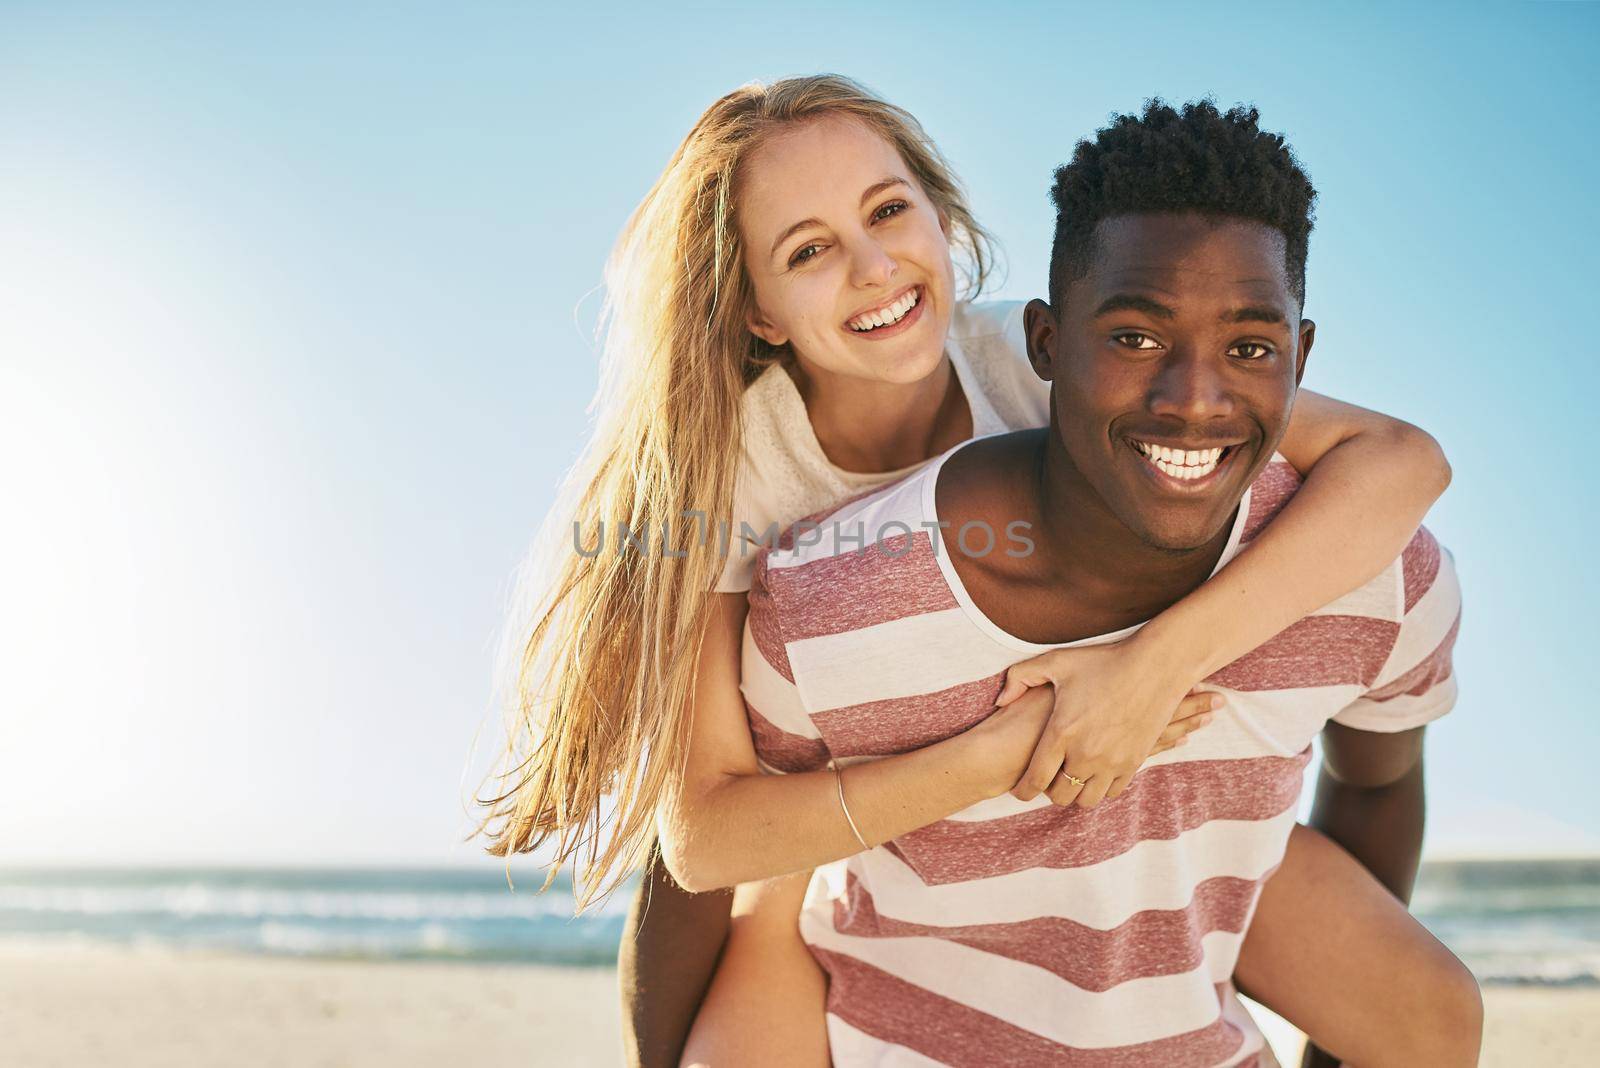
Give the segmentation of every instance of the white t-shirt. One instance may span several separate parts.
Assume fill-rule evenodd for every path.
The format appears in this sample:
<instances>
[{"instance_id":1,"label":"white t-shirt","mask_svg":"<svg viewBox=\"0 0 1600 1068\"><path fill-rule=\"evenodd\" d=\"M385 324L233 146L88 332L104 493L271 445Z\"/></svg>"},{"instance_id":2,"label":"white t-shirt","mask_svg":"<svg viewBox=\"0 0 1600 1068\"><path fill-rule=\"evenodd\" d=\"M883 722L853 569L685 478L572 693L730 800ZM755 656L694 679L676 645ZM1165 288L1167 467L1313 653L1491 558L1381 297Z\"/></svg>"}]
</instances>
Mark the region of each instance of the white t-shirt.
<instances>
[{"instance_id":1,"label":"white t-shirt","mask_svg":"<svg viewBox=\"0 0 1600 1068\"><path fill-rule=\"evenodd\" d=\"M839 502L903 479L922 467L927 461L892 472L850 473L829 462L819 443L800 394L783 366L771 365L747 390L742 401L743 453L738 471L725 565L716 592L747 592L760 548L759 535L773 526L782 531L796 521ZM946 349L971 411L974 438L1047 424L1050 387L1038 378L1025 356L1021 301L959 303L954 310Z\"/></svg>"}]
</instances>

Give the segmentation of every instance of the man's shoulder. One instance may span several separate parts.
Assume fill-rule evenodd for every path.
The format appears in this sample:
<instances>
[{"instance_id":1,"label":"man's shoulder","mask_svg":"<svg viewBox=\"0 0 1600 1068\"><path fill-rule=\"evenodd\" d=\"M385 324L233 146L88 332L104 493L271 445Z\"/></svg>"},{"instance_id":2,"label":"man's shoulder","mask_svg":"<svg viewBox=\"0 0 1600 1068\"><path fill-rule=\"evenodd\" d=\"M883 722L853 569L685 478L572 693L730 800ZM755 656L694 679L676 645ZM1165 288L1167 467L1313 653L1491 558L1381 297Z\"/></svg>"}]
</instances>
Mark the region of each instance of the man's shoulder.
<instances>
[{"instance_id":1,"label":"man's shoulder","mask_svg":"<svg viewBox=\"0 0 1600 1068\"><path fill-rule=\"evenodd\" d=\"M924 512L925 479L930 473L929 468L923 468L892 484L868 490L805 516L780 531L774 543L762 552L760 566L765 569L795 568L836 558L855 558L859 550L871 546L874 541L890 539L921 528ZM857 540L864 534L866 541Z\"/></svg>"},{"instance_id":2,"label":"man's shoulder","mask_svg":"<svg viewBox=\"0 0 1600 1068\"><path fill-rule=\"evenodd\" d=\"M1241 547L1253 541L1273 518L1283 509L1298 491L1304 481L1293 466L1280 454L1274 453L1270 460L1257 475L1250 487L1245 520L1240 539Z\"/></svg>"},{"instance_id":3,"label":"man's shoulder","mask_svg":"<svg viewBox=\"0 0 1600 1068\"><path fill-rule=\"evenodd\" d=\"M1453 586L1456 581L1448 552L1425 526L1420 526L1400 555L1372 579L1320 611L1360 612L1384 617L1398 623L1440 582ZM1240 548L1251 543L1294 497L1304 482L1292 465L1279 454L1275 454L1250 487L1250 512L1246 513Z\"/></svg>"},{"instance_id":4,"label":"man's shoulder","mask_svg":"<svg viewBox=\"0 0 1600 1068\"><path fill-rule=\"evenodd\" d=\"M1460 612L1460 593L1449 554L1426 527L1419 528L1401 553L1371 579L1320 608L1212 676L1217 684L1245 690L1298 690L1313 686L1354 685L1367 691L1443 646L1447 648ZM1288 462L1276 455L1252 484L1240 547L1254 541L1297 493L1303 481Z\"/></svg>"},{"instance_id":5,"label":"man's shoulder","mask_svg":"<svg viewBox=\"0 0 1600 1068\"><path fill-rule=\"evenodd\" d=\"M1453 568L1449 567L1449 555L1427 527L1420 526L1399 556L1371 580L1320 610L1318 614L1374 615L1399 624L1440 581L1452 587L1456 581ZM1279 454L1275 454L1252 484L1240 542L1242 548L1261 534L1271 520L1277 516L1302 487L1304 481L1292 465Z\"/></svg>"},{"instance_id":6,"label":"man's shoulder","mask_svg":"<svg viewBox=\"0 0 1600 1068\"><path fill-rule=\"evenodd\" d=\"M859 604L864 601L917 600L921 589L949 589L937 561L937 526L928 520L927 500L935 465L931 464L899 482L858 496L797 521L778 536L775 544L758 554L752 591L752 611L792 613L810 611L805 606L823 602Z\"/></svg>"}]
</instances>

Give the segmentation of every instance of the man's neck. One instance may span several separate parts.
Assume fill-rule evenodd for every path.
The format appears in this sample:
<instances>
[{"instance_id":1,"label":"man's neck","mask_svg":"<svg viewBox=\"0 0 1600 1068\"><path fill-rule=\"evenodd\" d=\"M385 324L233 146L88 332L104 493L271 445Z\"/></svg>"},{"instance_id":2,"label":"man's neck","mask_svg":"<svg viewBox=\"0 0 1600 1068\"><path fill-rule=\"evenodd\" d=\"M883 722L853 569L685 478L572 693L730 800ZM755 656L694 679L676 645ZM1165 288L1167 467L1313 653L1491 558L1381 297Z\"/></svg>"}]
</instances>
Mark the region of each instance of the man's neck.
<instances>
[{"instance_id":1,"label":"man's neck","mask_svg":"<svg viewBox=\"0 0 1600 1068\"><path fill-rule=\"evenodd\" d=\"M1037 448L1038 458L1034 483L1039 520L1038 549L1072 589L1101 585L1110 604L1167 606L1184 596L1211 575L1229 539L1232 523L1225 526L1210 541L1194 549L1182 550L1163 549L1146 542L1114 515L1069 457L1055 434L1046 432Z\"/></svg>"},{"instance_id":2,"label":"man's neck","mask_svg":"<svg viewBox=\"0 0 1600 1068\"><path fill-rule=\"evenodd\" d=\"M956 453L940 474L938 513L956 528L972 519L984 520L1000 532L1015 518L1028 521L1034 548L1025 558L998 552L974 559L955 550L952 559L969 595L991 620L1018 638L1041 643L1065 642L1111 632L1158 615L1209 577L1227 545L1234 523L1227 524L1209 543L1189 551L1164 550L1145 542L1112 513L1067 455L1053 431L1043 429L978 442Z\"/></svg>"}]
</instances>

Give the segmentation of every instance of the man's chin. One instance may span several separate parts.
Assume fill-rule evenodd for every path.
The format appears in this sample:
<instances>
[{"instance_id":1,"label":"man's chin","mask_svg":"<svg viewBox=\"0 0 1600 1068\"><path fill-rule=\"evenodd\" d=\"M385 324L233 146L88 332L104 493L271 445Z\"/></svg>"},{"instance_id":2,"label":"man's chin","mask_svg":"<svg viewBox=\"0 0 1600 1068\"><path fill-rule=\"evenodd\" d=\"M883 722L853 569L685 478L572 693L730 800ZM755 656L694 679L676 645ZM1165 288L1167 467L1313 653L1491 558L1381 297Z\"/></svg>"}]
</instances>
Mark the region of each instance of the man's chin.
<instances>
[{"instance_id":1,"label":"man's chin","mask_svg":"<svg viewBox=\"0 0 1600 1068\"><path fill-rule=\"evenodd\" d=\"M1215 539L1229 526L1236 513L1237 501L1233 507L1219 515L1207 515L1203 517L1176 517L1170 514L1146 515L1140 516L1140 523L1134 528L1145 543L1159 550L1175 553L1186 553L1202 549L1214 543Z\"/></svg>"},{"instance_id":2,"label":"man's chin","mask_svg":"<svg viewBox=\"0 0 1600 1068\"><path fill-rule=\"evenodd\" d=\"M1229 468L1219 473L1223 478L1210 484L1198 483L1192 489L1175 493L1163 486L1152 486L1150 473L1141 469L1135 477L1124 500L1133 506L1133 515L1125 516L1125 522L1146 543L1155 548L1176 553L1193 551L1210 545L1231 526L1244 495L1260 466L1258 457L1242 454L1231 457Z\"/></svg>"}]
</instances>

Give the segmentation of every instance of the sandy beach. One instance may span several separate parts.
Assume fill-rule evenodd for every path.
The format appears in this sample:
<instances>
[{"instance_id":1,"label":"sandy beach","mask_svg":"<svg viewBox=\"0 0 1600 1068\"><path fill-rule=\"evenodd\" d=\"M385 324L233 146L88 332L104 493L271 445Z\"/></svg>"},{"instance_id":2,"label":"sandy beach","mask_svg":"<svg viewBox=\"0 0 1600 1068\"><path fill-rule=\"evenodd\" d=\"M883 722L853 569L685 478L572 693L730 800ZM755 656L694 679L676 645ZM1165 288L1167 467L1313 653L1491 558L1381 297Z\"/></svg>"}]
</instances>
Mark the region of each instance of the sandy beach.
<instances>
[{"instance_id":1,"label":"sandy beach","mask_svg":"<svg viewBox=\"0 0 1600 1068\"><path fill-rule=\"evenodd\" d=\"M0 1064L10 1068L284 1068L385 1068L615 1065L621 1060L615 970L517 965L355 962L100 948L39 949L0 946Z\"/></svg>"},{"instance_id":2,"label":"sandy beach","mask_svg":"<svg viewBox=\"0 0 1600 1068\"><path fill-rule=\"evenodd\" d=\"M88 947L44 948L0 945L0 1062L9 1068L298 1065L307 1068L400 1068L447 1065L473 1066L616 1065L620 1054L615 973L609 969L515 965L351 962ZM1488 989L1484 1068L1558 1068L1591 1064L1600 1039L1600 988L1492 987Z\"/></svg>"}]
</instances>

